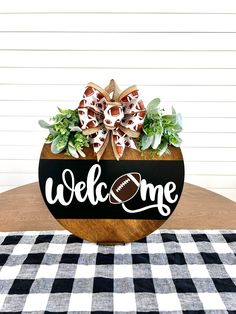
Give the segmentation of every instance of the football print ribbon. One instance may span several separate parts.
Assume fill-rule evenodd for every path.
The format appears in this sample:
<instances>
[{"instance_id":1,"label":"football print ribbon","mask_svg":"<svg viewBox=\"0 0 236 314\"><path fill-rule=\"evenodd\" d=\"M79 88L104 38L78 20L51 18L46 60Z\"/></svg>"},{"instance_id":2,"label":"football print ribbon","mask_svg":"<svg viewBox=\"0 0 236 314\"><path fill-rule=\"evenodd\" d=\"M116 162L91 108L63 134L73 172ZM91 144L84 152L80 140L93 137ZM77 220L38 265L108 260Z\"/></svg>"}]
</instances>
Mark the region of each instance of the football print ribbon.
<instances>
[{"instance_id":1,"label":"football print ribbon","mask_svg":"<svg viewBox=\"0 0 236 314\"><path fill-rule=\"evenodd\" d=\"M108 86L104 89L93 83L89 83L86 88L84 93L83 98L80 102L78 109L80 124L83 134L89 135L89 140L98 159L99 160L103 154L109 141L109 138L111 138L112 147L117 161L121 158L126 147L137 149L133 139L139 137L142 127L146 112L143 102L139 97L137 86L132 86L121 92L118 86L114 80L111 80ZM113 94L112 99L110 96L111 92Z\"/></svg>"}]
</instances>

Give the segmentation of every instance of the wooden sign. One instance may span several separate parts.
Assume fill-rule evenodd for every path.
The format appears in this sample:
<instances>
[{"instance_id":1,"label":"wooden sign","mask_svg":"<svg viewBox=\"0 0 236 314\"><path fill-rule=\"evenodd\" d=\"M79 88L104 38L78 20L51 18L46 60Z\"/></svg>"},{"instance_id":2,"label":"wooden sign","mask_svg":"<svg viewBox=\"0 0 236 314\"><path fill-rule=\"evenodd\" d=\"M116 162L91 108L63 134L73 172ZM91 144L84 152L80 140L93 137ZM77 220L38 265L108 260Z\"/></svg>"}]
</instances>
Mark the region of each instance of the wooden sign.
<instances>
[{"instance_id":1,"label":"wooden sign","mask_svg":"<svg viewBox=\"0 0 236 314\"><path fill-rule=\"evenodd\" d=\"M130 242L142 238L161 226L173 212L180 198L184 181L184 165L181 150L174 147L170 147L171 154L160 157L156 155L152 156L151 151L144 151L141 155L139 151L127 148L120 161L114 160L112 148L108 146L101 159L98 163L90 147L85 150L86 158L76 159L66 156L62 153L56 155L51 153L50 146L45 144L41 154L39 166L39 178L40 188L45 202L50 211L60 224L77 236L93 242L104 243L121 243Z\"/></svg>"}]
</instances>

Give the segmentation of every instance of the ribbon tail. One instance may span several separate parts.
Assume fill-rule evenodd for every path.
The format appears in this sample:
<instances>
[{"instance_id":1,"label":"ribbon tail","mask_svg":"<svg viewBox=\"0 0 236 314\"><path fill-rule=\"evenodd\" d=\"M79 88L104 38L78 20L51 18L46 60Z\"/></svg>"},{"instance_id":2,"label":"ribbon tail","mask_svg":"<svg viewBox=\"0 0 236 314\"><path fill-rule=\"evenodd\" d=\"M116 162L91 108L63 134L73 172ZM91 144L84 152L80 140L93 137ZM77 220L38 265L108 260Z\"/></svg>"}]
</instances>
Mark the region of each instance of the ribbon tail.
<instances>
[{"instance_id":1,"label":"ribbon tail","mask_svg":"<svg viewBox=\"0 0 236 314\"><path fill-rule=\"evenodd\" d=\"M97 160L98 162L101 158L109 142L110 132L108 132L106 136L105 140L99 151L97 153Z\"/></svg>"},{"instance_id":2,"label":"ribbon tail","mask_svg":"<svg viewBox=\"0 0 236 314\"><path fill-rule=\"evenodd\" d=\"M129 136L126 136L126 141L125 146L132 149L139 150L136 145L133 139L129 138Z\"/></svg>"},{"instance_id":3,"label":"ribbon tail","mask_svg":"<svg viewBox=\"0 0 236 314\"><path fill-rule=\"evenodd\" d=\"M113 151L116 158L118 160L122 157L125 149L125 133L118 129L112 131L111 140Z\"/></svg>"},{"instance_id":4,"label":"ribbon tail","mask_svg":"<svg viewBox=\"0 0 236 314\"><path fill-rule=\"evenodd\" d=\"M101 128L95 133L90 135L89 138L90 143L93 147L94 154L97 156L97 160L99 161L105 150L109 141L109 131L103 128Z\"/></svg>"}]
</instances>

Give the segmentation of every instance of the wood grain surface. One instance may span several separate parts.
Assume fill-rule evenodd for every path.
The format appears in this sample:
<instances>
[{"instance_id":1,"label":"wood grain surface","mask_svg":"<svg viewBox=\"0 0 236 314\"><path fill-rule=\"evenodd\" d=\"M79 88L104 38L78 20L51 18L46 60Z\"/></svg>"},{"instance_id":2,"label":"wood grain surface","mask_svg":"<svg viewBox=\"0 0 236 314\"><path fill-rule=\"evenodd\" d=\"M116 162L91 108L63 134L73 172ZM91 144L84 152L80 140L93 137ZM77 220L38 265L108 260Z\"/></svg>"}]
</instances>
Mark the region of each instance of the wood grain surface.
<instances>
[{"instance_id":1,"label":"wood grain surface","mask_svg":"<svg viewBox=\"0 0 236 314\"><path fill-rule=\"evenodd\" d=\"M171 216L162 226L162 228L171 229L236 229L236 203L220 195L200 187L185 182L181 198L174 212ZM8 191L0 194L0 231L14 231L37 230L47 230L64 229L53 217L45 205L41 195L38 182L34 182Z\"/></svg>"},{"instance_id":2,"label":"wood grain surface","mask_svg":"<svg viewBox=\"0 0 236 314\"><path fill-rule=\"evenodd\" d=\"M70 221L57 221L52 216L43 201L39 188L38 181L0 194L0 231L44 230L63 229L60 223L69 228L74 228L73 232L77 230L83 238L96 242L126 242L149 233L161 226L160 222L156 221L146 221L147 225L140 221L122 221L106 219L100 221L96 221L97 228L100 228L100 235L99 240L96 236L96 229L94 221L90 220L77 221L79 222L70 227ZM226 198L202 188L186 183L185 184L181 198L174 212L171 216L162 226L162 228L179 229L236 229L236 203ZM176 153L175 158L182 158L181 152L176 150L174 154ZM46 157L47 145L41 155ZM131 158L136 152L132 154L127 150L126 154ZM91 239L87 234L90 229ZM108 159L108 155L104 155L104 158ZM114 234L118 240L114 241ZM54 154L53 157L59 157Z\"/></svg>"},{"instance_id":3,"label":"wood grain surface","mask_svg":"<svg viewBox=\"0 0 236 314\"><path fill-rule=\"evenodd\" d=\"M150 150L146 150L141 153L140 151L129 148L125 148L124 154L120 160L176 160L182 160L183 158L182 153L180 148L172 147L174 146L169 146L170 154L164 154L160 157L161 156L153 156ZM40 158L43 159L74 159L73 157L65 155L64 153L56 154L52 154L51 152L50 145L46 143L43 147ZM115 159L111 144L110 142L109 142L101 158L101 160L113 160ZM86 155L86 158L81 158L83 159L92 160L96 160L96 156L95 156L91 147L83 149Z\"/></svg>"},{"instance_id":4,"label":"wood grain surface","mask_svg":"<svg viewBox=\"0 0 236 314\"><path fill-rule=\"evenodd\" d=\"M154 220L132 219L57 219L58 222L65 228L77 236L92 242L107 243L128 243L146 236L161 226L166 220ZM170 146L171 153L162 155L161 157L157 155L153 156L150 150L146 150L142 153L134 149L126 148L121 160L183 160L181 149ZM73 157L67 156L63 153L57 154L51 154L50 145L46 144L43 147L40 159L74 159ZM113 160L115 159L112 147L109 141L101 160ZM92 160L96 161L96 157L93 152L93 149L90 147L85 150L86 160Z\"/></svg>"}]
</instances>

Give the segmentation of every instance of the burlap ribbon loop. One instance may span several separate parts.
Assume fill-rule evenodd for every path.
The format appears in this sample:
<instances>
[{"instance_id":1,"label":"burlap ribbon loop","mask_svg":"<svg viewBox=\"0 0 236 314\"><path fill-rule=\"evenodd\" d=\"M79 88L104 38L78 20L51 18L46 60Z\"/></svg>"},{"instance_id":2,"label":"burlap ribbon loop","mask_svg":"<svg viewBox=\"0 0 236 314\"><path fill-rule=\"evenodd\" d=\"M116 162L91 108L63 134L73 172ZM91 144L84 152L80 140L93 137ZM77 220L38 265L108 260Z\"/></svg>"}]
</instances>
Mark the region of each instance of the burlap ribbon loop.
<instances>
[{"instance_id":1,"label":"burlap ribbon loop","mask_svg":"<svg viewBox=\"0 0 236 314\"><path fill-rule=\"evenodd\" d=\"M121 158L126 147L137 149L133 139L139 137L142 127L146 112L143 102L139 97L137 86L131 86L122 92L114 80L111 80L108 86L104 89L93 83L89 83L86 88L82 100L81 100L78 108L78 112L80 120L80 126L84 134L89 136L89 140L99 161L108 143L110 137L115 157L118 161Z\"/></svg>"}]
</instances>

